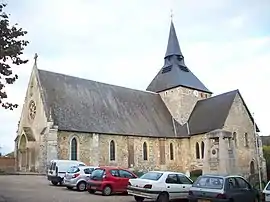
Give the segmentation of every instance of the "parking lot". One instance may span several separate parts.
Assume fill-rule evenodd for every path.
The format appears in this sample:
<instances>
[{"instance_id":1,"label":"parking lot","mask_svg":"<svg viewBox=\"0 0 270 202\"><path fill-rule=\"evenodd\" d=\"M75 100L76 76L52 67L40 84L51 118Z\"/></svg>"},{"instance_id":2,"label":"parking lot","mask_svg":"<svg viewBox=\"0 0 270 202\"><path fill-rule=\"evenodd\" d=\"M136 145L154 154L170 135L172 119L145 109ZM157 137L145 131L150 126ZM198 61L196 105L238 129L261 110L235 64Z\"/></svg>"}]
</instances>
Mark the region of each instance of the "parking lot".
<instances>
[{"instance_id":1,"label":"parking lot","mask_svg":"<svg viewBox=\"0 0 270 202\"><path fill-rule=\"evenodd\" d=\"M97 202L134 202L133 197L125 195L114 195L109 197L103 196L98 193L94 195L90 194L87 192L82 192L72 191L60 186L55 187L50 184L47 180L45 176L40 176L18 175L0 175L0 202L49 202L71 202L75 201L86 202L92 201Z\"/></svg>"}]
</instances>

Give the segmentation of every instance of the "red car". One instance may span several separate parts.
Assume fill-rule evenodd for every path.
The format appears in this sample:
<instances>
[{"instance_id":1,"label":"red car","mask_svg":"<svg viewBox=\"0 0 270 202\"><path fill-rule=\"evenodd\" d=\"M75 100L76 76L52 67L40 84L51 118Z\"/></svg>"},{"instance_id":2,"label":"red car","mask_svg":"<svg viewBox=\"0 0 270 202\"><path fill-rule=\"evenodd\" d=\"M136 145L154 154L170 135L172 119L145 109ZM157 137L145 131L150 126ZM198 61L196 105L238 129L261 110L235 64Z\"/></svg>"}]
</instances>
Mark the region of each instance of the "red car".
<instances>
[{"instance_id":1,"label":"red car","mask_svg":"<svg viewBox=\"0 0 270 202\"><path fill-rule=\"evenodd\" d=\"M95 169L92 173L90 177L90 179L87 183L87 188L88 192L92 194L96 192L97 191L101 191L103 195L108 196L112 194L112 193L121 192L127 192L127 188L129 180L129 179L138 177L135 174L128 170L117 167L102 166L100 167Z\"/></svg>"}]
</instances>

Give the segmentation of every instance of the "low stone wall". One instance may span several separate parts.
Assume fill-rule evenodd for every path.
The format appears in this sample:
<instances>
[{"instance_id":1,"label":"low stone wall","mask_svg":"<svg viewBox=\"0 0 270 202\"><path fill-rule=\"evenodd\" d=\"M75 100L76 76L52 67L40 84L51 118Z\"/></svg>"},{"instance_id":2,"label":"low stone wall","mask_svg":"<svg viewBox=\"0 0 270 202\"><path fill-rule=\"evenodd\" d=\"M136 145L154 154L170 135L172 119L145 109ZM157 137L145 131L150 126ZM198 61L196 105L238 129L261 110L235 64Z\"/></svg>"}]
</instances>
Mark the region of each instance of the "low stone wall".
<instances>
[{"instance_id":1,"label":"low stone wall","mask_svg":"<svg viewBox=\"0 0 270 202\"><path fill-rule=\"evenodd\" d=\"M0 173L14 173L15 171L15 158L13 157L0 157Z\"/></svg>"}]
</instances>

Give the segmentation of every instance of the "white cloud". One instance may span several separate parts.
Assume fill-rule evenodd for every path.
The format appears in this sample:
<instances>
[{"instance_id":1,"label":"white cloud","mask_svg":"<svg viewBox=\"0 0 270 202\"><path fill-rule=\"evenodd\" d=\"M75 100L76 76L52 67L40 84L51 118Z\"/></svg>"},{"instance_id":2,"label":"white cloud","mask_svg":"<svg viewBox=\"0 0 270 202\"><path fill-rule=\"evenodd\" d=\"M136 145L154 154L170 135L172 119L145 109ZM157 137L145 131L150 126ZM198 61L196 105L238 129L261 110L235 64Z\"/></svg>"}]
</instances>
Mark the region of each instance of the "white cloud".
<instances>
[{"instance_id":1,"label":"white cloud","mask_svg":"<svg viewBox=\"0 0 270 202\"><path fill-rule=\"evenodd\" d=\"M0 109L0 121L5 127L0 128L1 142L7 148L13 148L13 143L22 106L25 96L26 89L33 63L33 57L35 52L39 53L38 64L39 68L123 86L144 90L155 75L162 66L168 38L171 4L164 0L135 1L93 1L81 0L77 2L67 0L63 1L46 0L42 1L29 0L17 2L11 1L9 5L9 10L12 15L12 21L17 22L30 32L27 37L31 41L26 51L26 57L31 59L28 64L16 69L20 78L17 83L9 87L10 100L20 103L20 108L12 112ZM270 110L267 103L268 95L265 90L270 84L267 75L269 75L270 52L267 48L270 44L270 36L261 37L250 34L258 30L246 30L246 27L256 26L266 4L262 4L261 8L251 2L242 6L241 12L237 9L238 1L216 1L212 0L202 1L172 1L174 8L174 21L181 47L185 57L186 63L190 68L213 92L218 93L239 88L251 111L255 112L258 122L263 134L270 134L266 120ZM248 16L251 9L252 19Z\"/></svg>"}]
</instances>

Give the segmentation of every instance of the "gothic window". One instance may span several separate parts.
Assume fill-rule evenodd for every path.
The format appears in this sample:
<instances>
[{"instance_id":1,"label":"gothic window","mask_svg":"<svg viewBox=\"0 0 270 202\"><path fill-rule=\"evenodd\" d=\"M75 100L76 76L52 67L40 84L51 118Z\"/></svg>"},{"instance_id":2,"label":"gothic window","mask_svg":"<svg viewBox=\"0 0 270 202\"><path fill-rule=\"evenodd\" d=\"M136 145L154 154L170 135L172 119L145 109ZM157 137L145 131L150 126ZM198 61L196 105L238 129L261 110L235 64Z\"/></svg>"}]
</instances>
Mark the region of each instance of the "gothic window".
<instances>
[{"instance_id":1,"label":"gothic window","mask_svg":"<svg viewBox=\"0 0 270 202\"><path fill-rule=\"evenodd\" d=\"M114 140L111 140L110 145L110 161L115 161L115 144Z\"/></svg>"},{"instance_id":2,"label":"gothic window","mask_svg":"<svg viewBox=\"0 0 270 202\"><path fill-rule=\"evenodd\" d=\"M248 144L248 134L246 132L244 135L244 139L245 143L244 141L246 147L250 146Z\"/></svg>"},{"instance_id":3,"label":"gothic window","mask_svg":"<svg viewBox=\"0 0 270 202\"><path fill-rule=\"evenodd\" d=\"M174 144L170 143L170 160L174 160L174 150L173 145Z\"/></svg>"},{"instance_id":4,"label":"gothic window","mask_svg":"<svg viewBox=\"0 0 270 202\"><path fill-rule=\"evenodd\" d=\"M36 105L34 101L32 99L29 103L29 116L31 120L35 120L34 119L36 115Z\"/></svg>"},{"instance_id":5,"label":"gothic window","mask_svg":"<svg viewBox=\"0 0 270 202\"><path fill-rule=\"evenodd\" d=\"M235 145L236 147L237 145L237 136L236 132L233 132L233 138Z\"/></svg>"},{"instance_id":6,"label":"gothic window","mask_svg":"<svg viewBox=\"0 0 270 202\"><path fill-rule=\"evenodd\" d=\"M148 153L147 148L147 144L145 141L143 144L143 160L148 160Z\"/></svg>"},{"instance_id":7,"label":"gothic window","mask_svg":"<svg viewBox=\"0 0 270 202\"><path fill-rule=\"evenodd\" d=\"M203 141L201 143L201 157L203 160L204 156L205 145Z\"/></svg>"},{"instance_id":8,"label":"gothic window","mask_svg":"<svg viewBox=\"0 0 270 202\"><path fill-rule=\"evenodd\" d=\"M200 159L200 154L199 147L199 143L197 141L196 146L196 159Z\"/></svg>"},{"instance_id":9,"label":"gothic window","mask_svg":"<svg viewBox=\"0 0 270 202\"><path fill-rule=\"evenodd\" d=\"M71 141L71 160L77 160L77 139L74 137Z\"/></svg>"}]
</instances>

